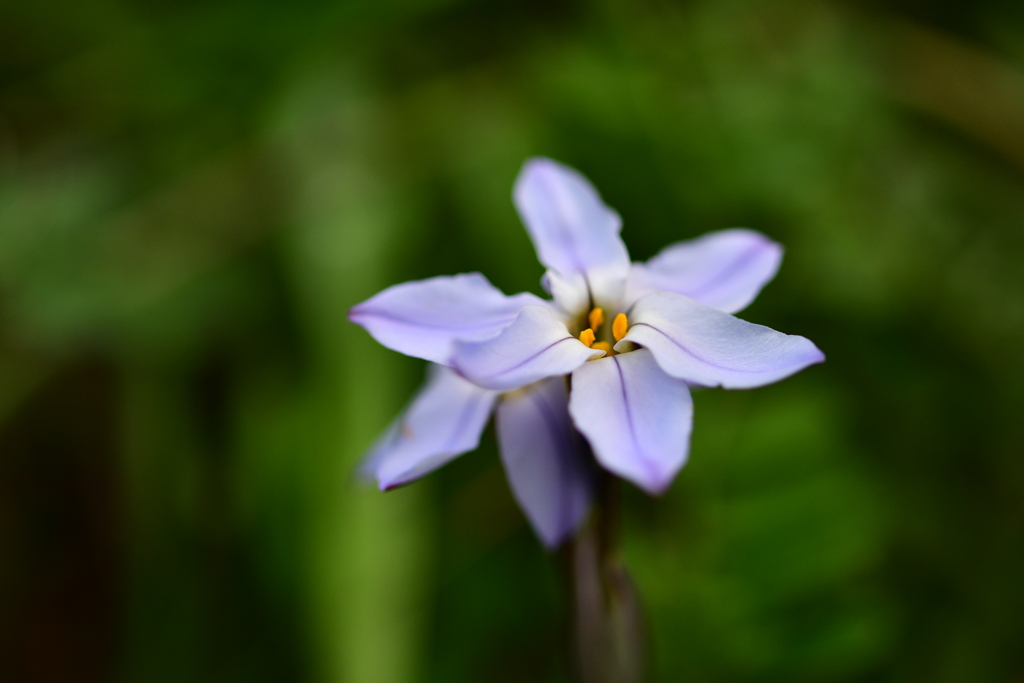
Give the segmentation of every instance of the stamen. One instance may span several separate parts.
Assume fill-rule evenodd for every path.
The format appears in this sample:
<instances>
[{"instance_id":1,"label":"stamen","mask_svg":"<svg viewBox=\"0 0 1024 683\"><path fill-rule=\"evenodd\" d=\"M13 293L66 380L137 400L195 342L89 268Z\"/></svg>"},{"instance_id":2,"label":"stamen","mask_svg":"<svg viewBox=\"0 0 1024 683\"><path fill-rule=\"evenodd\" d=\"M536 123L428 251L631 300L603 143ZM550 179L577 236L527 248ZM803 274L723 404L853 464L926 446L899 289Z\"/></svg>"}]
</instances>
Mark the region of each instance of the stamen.
<instances>
[{"instance_id":1,"label":"stamen","mask_svg":"<svg viewBox=\"0 0 1024 683\"><path fill-rule=\"evenodd\" d=\"M618 341L625 337L629 326L627 317L624 313L620 313L615 318L612 325L612 333L615 340Z\"/></svg>"},{"instance_id":2,"label":"stamen","mask_svg":"<svg viewBox=\"0 0 1024 683\"><path fill-rule=\"evenodd\" d=\"M588 319L591 329L598 330L605 320L603 310L599 307L592 309L588 316Z\"/></svg>"},{"instance_id":3,"label":"stamen","mask_svg":"<svg viewBox=\"0 0 1024 683\"><path fill-rule=\"evenodd\" d=\"M579 336L579 340L586 346L589 348L592 348L596 338L594 333L592 329L588 328L588 329L582 331Z\"/></svg>"},{"instance_id":4,"label":"stamen","mask_svg":"<svg viewBox=\"0 0 1024 683\"><path fill-rule=\"evenodd\" d=\"M600 341L593 344L591 348L604 351L606 353L606 357L609 356L617 355L613 349L610 343L604 341Z\"/></svg>"}]
</instances>

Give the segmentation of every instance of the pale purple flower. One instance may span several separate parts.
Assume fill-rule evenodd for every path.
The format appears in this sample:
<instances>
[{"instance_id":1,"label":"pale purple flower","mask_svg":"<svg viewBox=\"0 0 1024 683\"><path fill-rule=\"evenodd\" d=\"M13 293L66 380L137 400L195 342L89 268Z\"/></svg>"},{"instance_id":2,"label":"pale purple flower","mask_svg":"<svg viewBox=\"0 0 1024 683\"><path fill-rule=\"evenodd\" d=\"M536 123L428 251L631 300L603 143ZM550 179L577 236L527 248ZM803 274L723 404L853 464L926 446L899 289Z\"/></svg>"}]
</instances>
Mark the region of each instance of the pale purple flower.
<instances>
[{"instance_id":1,"label":"pale purple flower","mask_svg":"<svg viewBox=\"0 0 1024 683\"><path fill-rule=\"evenodd\" d=\"M547 158L527 160L516 182L512 198L547 271L541 281L554 300L547 301L528 293L506 296L477 273L396 284L350 310L350 318L386 347L434 362L425 386L373 447L362 467L384 490L409 483L475 447L493 411L501 455L514 496L545 546L556 547L573 533L585 517L592 494L594 469L586 444L600 466L655 496L665 491L688 458L693 408L689 386L751 388L777 381L825 358L812 342L731 316L749 304L778 270L783 248L759 233L743 229L724 230L670 246L646 263L632 263L620 236L621 220L580 173Z\"/></svg>"}]
</instances>

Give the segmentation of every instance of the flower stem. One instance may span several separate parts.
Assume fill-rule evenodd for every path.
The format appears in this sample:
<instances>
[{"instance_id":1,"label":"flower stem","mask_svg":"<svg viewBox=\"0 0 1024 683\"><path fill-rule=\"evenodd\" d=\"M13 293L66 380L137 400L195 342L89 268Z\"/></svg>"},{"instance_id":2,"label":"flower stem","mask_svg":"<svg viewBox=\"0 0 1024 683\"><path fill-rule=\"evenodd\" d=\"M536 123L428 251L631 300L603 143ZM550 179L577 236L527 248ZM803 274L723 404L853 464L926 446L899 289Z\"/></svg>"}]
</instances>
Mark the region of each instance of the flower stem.
<instances>
[{"instance_id":1,"label":"flower stem","mask_svg":"<svg viewBox=\"0 0 1024 683\"><path fill-rule=\"evenodd\" d=\"M639 683L646 679L648 651L645 626L639 597L625 567L619 546L620 534L621 487L619 480L602 470L598 476L598 494L594 512L577 537L566 545L566 563L571 593L571 644L577 678L580 683Z\"/></svg>"}]
</instances>

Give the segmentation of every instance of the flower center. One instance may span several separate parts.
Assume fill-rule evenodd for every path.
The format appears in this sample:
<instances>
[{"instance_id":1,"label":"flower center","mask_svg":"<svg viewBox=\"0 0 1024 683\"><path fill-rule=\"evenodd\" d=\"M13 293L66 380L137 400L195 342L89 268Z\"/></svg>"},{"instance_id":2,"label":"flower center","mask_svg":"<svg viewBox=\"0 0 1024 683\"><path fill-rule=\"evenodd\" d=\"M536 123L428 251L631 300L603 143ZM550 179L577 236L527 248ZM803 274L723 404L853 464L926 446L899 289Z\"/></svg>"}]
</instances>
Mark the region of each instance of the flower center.
<instances>
[{"instance_id":1,"label":"flower center","mask_svg":"<svg viewBox=\"0 0 1024 683\"><path fill-rule=\"evenodd\" d=\"M587 316L590 327L582 331L579 336L579 340L587 347L605 351L607 357L618 353L613 349L613 345L607 338L609 331L613 340L617 342L624 338L628 332L629 324L626 314L620 313L615 317L609 329L602 330L605 320L604 313L601 308L594 308ZM603 330L605 339L598 340Z\"/></svg>"}]
</instances>

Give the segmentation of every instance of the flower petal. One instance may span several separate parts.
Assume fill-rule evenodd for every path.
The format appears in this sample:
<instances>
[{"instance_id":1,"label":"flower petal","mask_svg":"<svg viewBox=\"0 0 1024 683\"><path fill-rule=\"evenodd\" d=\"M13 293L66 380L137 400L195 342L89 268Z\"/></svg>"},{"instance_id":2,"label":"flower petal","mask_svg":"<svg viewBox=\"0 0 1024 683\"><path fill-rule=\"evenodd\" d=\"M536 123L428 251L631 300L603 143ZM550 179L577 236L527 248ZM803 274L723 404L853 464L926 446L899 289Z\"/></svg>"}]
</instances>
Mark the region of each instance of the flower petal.
<instances>
[{"instance_id":1,"label":"flower petal","mask_svg":"<svg viewBox=\"0 0 1024 683\"><path fill-rule=\"evenodd\" d=\"M520 391L504 395L496 410L496 425L502 460L514 495L541 541L549 550L557 547L578 529L588 511L593 489L593 472L574 430L567 409L568 397L563 377L545 379Z\"/></svg>"},{"instance_id":2,"label":"flower petal","mask_svg":"<svg viewBox=\"0 0 1024 683\"><path fill-rule=\"evenodd\" d=\"M580 272L575 272L571 275L566 277L561 275L556 271L548 269L542 277L541 283L545 290L551 295L558 307L571 318L590 310L591 294L587 280L584 274Z\"/></svg>"},{"instance_id":3,"label":"flower petal","mask_svg":"<svg viewBox=\"0 0 1024 683\"><path fill-rule=\"evenodd\" d=\"M506 296L478 272L403 283L388 288L350 310L349 319L365 328L379 343L395 351L443 364L450 359L453 341L477 341L491 338L514 321L520 310L527 305L547 305L540 298L528 293Z\"/></svg>"},{"instance_id":4,"label":"flower petal","mask_svg":"<svg viewBox=\"0 0 1024 683\"><path fill-rule=\"evenodd\" d=\"M670 292L659 292L642 297L633 307L630 316L631 325L626 336L615 348L623 347L629 341L649 349L665 373L691 383L708 387L747 388L761 386L780 380L824 359L822 352L805 337L784 334L763 326L750 323L718 310L700 304L688 297Z\"/></svg>"},{"instance_id":5,"label":"flower petal","mask_svg":"<svg viewBox=\"0 0 1024 683\"><path fill-rule=\"evenodd\" d=\"M577 171L547 158L534 158L526 162L517 179L513 194L514 202L537 250L540 262L568 279L575 271L585 274L594 303L613 304L621 298L629 270L629 256L620 236L621 220L617 213L605 205L592 185Z\"/></svg>"},{"instance_id":6,"label":"flower petal","mask_svg":"<svg viewBox=\"0 0 1024 683\"><path fill-rule=\"evenodd\" d=\"M665 374L655 361L650 351L642 349L584 364L573 373L569 411L576 426L587 438L599 463L613 473L632 482L652 495L660 494L667 488L687 459L693 414L692 400L686 383Z\"/></svg>"},{"instance_id":7,"label":"flower petal","mask_svg":"<svg viewBox=\"0 0 1024 683\"><path fill-rule=\"evenodd\" d=\"M498 390L509 390L518 388L547 377L567 374L589 359L604 355L603 351L589 348L569 333L565 325L548 308L539 306L525 306L514 322L494 338L483 342L457 342L451 364L464 378L482 387Z\"/></svg>"},{"instance_id":8,"label":"flower petal","mask_svg":"<svg viewBox=\"0 0 1024 683\"><path fill-rule=\"evenodd\" d=\"M498 396L498 392L482 389L460 377L451 368L433 364L426 384L414 398L406 409L371 449L361 469L376 478L382 491L408 483L429 473L461 454L475 449Z\"/></svg>"},{"instance_id":9,"label":"flower petal","mask_svg":"<svg viewBox=\"0 0 1024 683\"><path fill-rule=\"evenodd\" d=\"M777 273L783 254L782 246L756 231L744 229L731 229L709 233L698 238L670 245L646 263L633 263L627 285L626 306L645 294L657 291L668 291L686 295L704 305L730 313L738 312L751 303L760 291Z\"/></svg>"}]
</instances>

